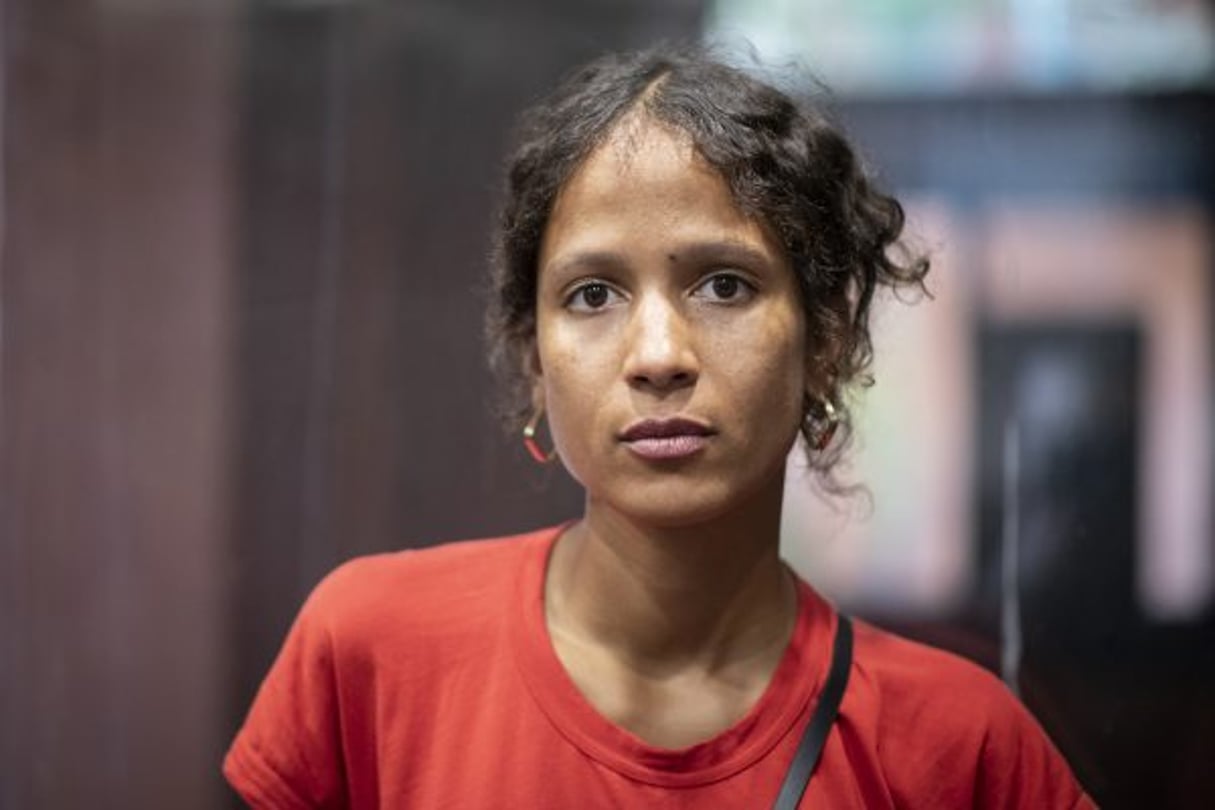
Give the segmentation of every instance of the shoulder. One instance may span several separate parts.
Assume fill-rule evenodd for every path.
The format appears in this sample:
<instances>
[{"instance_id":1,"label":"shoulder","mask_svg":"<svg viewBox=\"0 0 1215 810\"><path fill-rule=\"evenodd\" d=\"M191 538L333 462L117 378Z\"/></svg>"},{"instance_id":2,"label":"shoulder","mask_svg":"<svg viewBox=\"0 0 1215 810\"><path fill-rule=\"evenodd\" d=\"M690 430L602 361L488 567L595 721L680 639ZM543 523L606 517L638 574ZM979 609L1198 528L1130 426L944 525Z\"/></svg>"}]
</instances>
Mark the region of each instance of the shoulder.
<instances>
[{"instance_id":1,"label":"shoulder","mask_svg":"<svg viewBox=\"0 0 1215 810\"><path fill-rule=\"evenodd\" d=\"M992 735L1014 729L1021 733L1042 736L1037 723L1002 681L989 671L958 655L901 637L862 622L856 622L855 675L872 702L885 731L915 730L918 734L932 733L943 747L965 746L978 751Z\"/></svg>"},{"instance_id":2,"label":"shoulder","mask_svg":"<svg viewBox=\"0 0 1215 810\"><path fill-rule=\"evenodd\" d=\"M962 721L972 722L990 713L998 714L1012 710L1019 705L1004 684L991 672L956 654L904 638L860 621L856 621L855 661L861 676L879 691L884 702L893 703L910 712L938 712L960 704L972 709Z\"/></svg>"},{"instance_id":3,"label":"shoulder","mask_svg":"<svg viewBox=\"0 0 1215 810\"><path fill-rule=\"evenodd\" d=\"M460 674L482 676L496 646L501 644L508 613L504 606L515 597L519 571L530 560L541 560L556 528L519 536L452 543L425 549L360 557L340 565L316 586L299 612L225 761L225 775L242 796L255 807L302 807L335 806L355 768L376 761L372 743L385 716L405 728L411 720L411 713Z\"/></svg>"},{"instance_id":4,"label":"shoulder","mask_svg":"<svg viewBox=\"0 0 1215 810\"><path fill-rule=\"evenodd\" d=\"M419 549L409 549L357 557L340 564L318 584L309 598L310 603L319 602L328 607L354 606L387 598L410 600L450 593L453 586L459 591L478 588L508 572L510 567L542 533L537 533L501 538L454 541Z\"/></svg>"},{"instance_id":5,"label":"shoulder","mask_svg":"<svg viewBox=\"0 0 1215 810\"><path fill-rule=\"evenodd\" d=\"M929 794L945 802L961 801L973 806L987 806L998 799L1010 801L1007 806L1073 806L1084 796L1065 760L1032 715L998 677L963 657L903 638L861 622L856 622L854 668L856 708L897 794L922 797Z\"/></svg>"},{"instance_id":6,"label":"shoulder","mask_svg":"<svg viewBox=\"0 0 1215 810\"><path fill-rule=\"evenodd\" d=\"M501 610L502 600L509 598L520 567L531 554L538 554L553 530L548 529L516 536L456 541L425 548L362 556L343 563L326 576L310 594L300 614L323 626L331 636L341 638L389 624L437 627L484 612Z\"/></svg>"}]
</instances>

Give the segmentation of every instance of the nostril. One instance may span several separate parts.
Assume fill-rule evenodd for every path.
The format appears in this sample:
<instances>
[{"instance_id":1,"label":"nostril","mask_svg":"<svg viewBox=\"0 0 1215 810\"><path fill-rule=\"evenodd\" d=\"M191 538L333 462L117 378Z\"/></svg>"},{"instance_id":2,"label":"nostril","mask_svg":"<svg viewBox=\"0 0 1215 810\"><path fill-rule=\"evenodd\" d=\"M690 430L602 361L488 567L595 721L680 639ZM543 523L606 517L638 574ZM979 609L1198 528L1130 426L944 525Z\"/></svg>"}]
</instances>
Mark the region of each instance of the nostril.
<instances>
[{"instance_id":1,"label":"nostril","mask_svg":"<svg viewBox=\"0 0 1215 810\"><path fill-rule=\"evenodd\" d=\"M629 376L635 385L663 389L684 387L694 382L696 378L695 372L686 368L676 368L660 369L653 368L646 370L640 370Z\"/></svg>"}]
</instances>

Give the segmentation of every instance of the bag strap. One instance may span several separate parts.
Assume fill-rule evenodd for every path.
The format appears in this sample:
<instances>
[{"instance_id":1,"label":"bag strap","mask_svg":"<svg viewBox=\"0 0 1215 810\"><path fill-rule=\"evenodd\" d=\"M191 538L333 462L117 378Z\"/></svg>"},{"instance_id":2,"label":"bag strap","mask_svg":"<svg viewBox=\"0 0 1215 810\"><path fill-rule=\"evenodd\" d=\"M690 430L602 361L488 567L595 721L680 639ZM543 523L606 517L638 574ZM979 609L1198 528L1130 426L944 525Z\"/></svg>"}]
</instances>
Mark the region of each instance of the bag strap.
<instances>
[{"instance_id":1,"label":"bag strap","mask_svg":"<svg viewBox=\"0 0 1215 810\"><path fill-rule=\"evenodd\" d=\"M839 707L847 685L852 659L852 627L849 617L839 613L833 645L832 659L828 677L819 699L815 712L803 735L774 805L774 810L795 810L803 795L820 756L830 730L838 714Z\"/></svg>"}]
</instances>

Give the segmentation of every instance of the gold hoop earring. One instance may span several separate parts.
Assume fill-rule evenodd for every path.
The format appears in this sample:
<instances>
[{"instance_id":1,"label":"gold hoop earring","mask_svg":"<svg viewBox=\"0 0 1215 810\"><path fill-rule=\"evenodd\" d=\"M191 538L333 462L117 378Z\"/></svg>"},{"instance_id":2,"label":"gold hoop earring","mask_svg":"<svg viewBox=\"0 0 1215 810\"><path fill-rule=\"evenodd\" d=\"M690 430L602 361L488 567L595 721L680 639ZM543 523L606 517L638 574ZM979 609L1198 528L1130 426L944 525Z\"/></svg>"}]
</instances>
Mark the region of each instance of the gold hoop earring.
<instances>
[{"instance_id":1,"label":"gold hoop earring","mask_svg":"<svg viewBox=\"0 0 1215 810\"><path fill-rule=\"evenodd\" d=\"M808 413L806 419L812 421L808 433L811 447L816 451L820 452L826 449L834 437L840 424L840 418L830 399L825 398L817 402L822 412L820 417L817 418Z\"/></svg>"},{"instance_id":2,"label":"gold hoop earring","mask_svg":"<svg viewBox=\"0 0 1215 810\"><path fill-rule=\"evenodd\" d=\"M557 456L555 448L546 453L540 446L535 437L539 423L544 413L543 407L537 407L522 432L524 445L531 456L537 463L546 464L552 461Z\"/></svg>"}]
</instances>

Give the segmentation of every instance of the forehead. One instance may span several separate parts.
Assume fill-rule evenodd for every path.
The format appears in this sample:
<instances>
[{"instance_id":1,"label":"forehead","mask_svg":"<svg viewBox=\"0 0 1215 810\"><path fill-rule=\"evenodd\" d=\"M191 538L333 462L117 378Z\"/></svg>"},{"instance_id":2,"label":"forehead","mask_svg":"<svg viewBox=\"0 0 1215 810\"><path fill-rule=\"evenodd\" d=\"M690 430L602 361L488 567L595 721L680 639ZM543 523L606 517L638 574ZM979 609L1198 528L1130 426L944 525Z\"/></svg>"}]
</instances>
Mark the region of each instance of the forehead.
<instances>
[{"instance_id":1,"label":"forehead","mask_svg":"<svg viewBox=\"0 0 1215 810\"><path fill-rule=\"evenodd\" d=\"M587 158L560 190L556 208L569 208L571 203L610 202L611 197L637 197L638 186L644 187L646 194L660 192L664 203L678 204L707 193L717 202L726 201L734 208L725 180L696 150L690 136L681 130L655 121L647 116L635 114L628 116L612 128L603 142Z\"/></svg>"},{"instance_id":2,"label":"forehead","mask_svg":"<svg viewBox=\"0 0 1215 810\"><path fill-rule=\"evenodd\" d=\"M723 176L697 152L688 134L641 115L633 115L620 122L574 173L558 194L541 247L541 269L554 255L572 250L591 250L608 246L633 252L675 250L682 244L708 240L738 242L780 253L760 222L745 213L737 204Z\"/></svg>"},{"instance_id":3,"label":"forehead","mask_svg":"<svg viewBox=\"0 0 1215 810\"><path fill-rule=\"evenodd\" d=\"M715 170L699 155L689 134L675 127L658 121L642 113L631 113L616 123L608 132L602 143L595 148L566 184L567 189L574 185L609 181L624 175L646 175L692 171L699 174L716 175Z\"/></svg>"}]
</instances>

